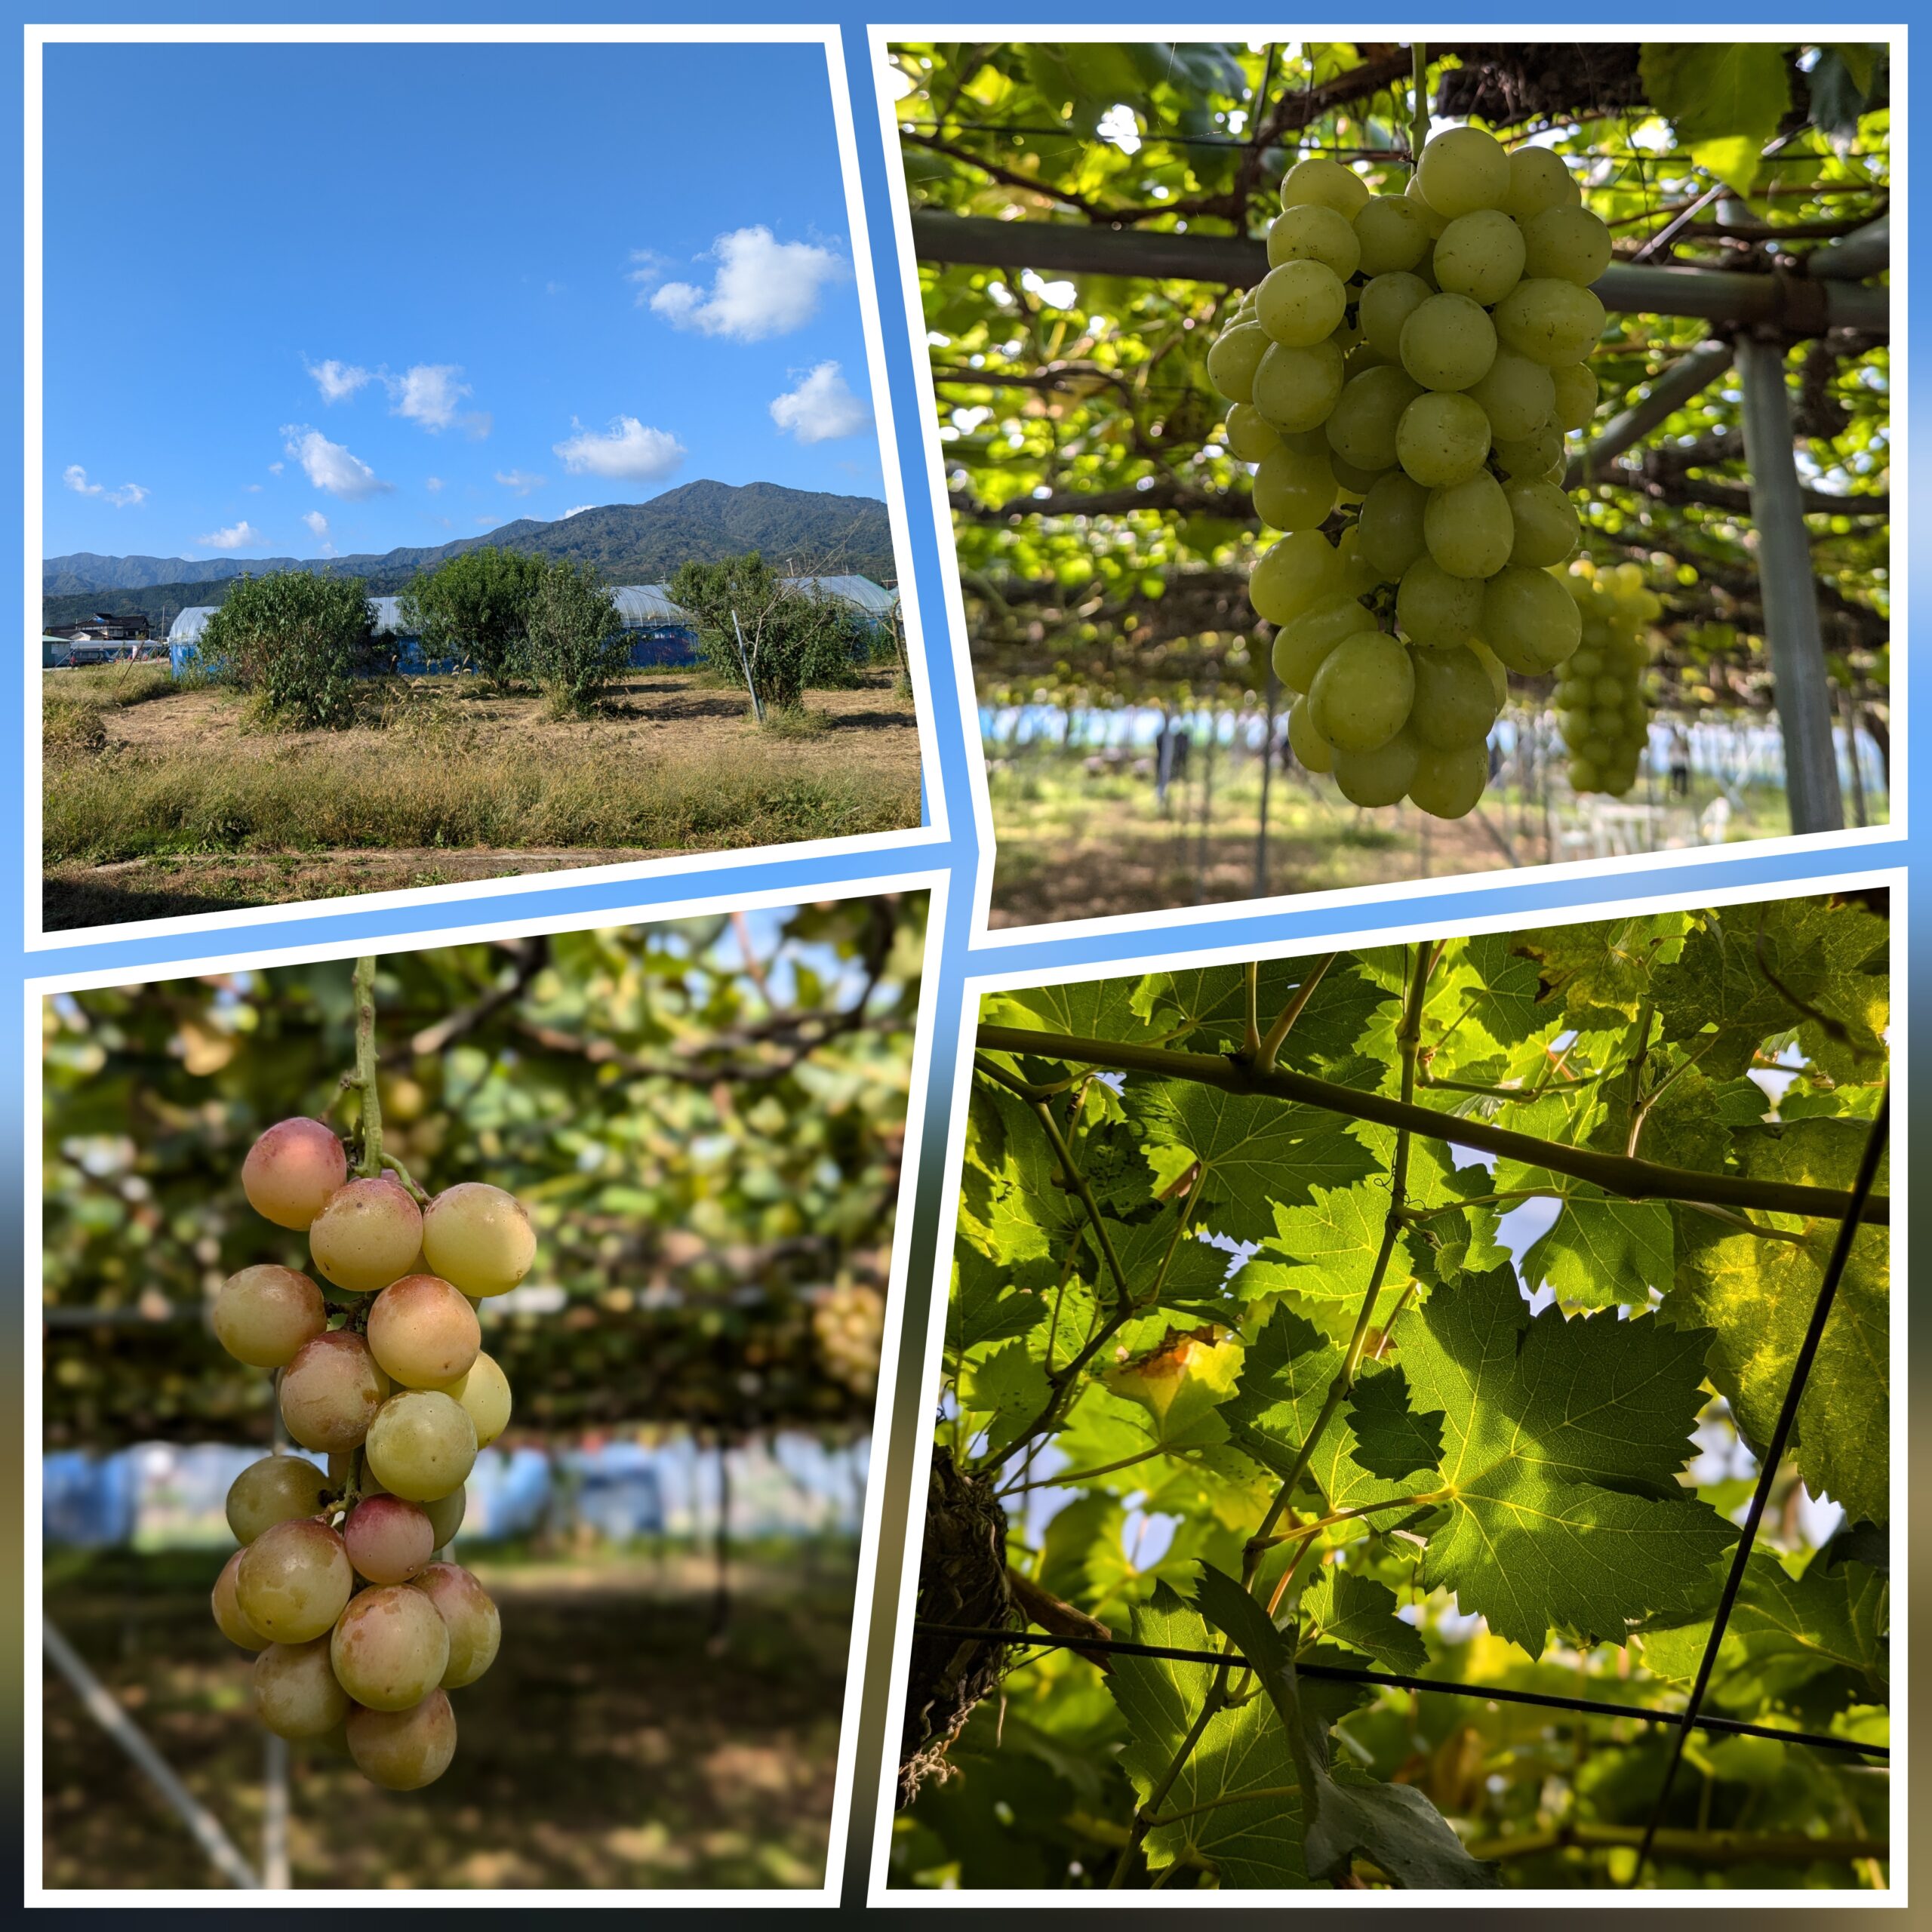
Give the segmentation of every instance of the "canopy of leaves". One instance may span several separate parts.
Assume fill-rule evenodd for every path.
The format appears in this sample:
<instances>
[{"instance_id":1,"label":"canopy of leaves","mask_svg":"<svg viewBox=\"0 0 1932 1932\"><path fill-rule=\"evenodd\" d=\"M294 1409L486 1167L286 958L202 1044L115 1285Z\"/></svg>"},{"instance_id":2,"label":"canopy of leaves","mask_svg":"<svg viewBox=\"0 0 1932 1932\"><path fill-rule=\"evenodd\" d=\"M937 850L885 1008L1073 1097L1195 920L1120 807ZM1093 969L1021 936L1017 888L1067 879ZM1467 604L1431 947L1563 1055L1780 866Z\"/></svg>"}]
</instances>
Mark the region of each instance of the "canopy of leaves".
<instances>
[{"instance_id":1,"label":"canopy of leaves","mask_svg":"<svg viewBox=\"0 0 1932 1932\"><path fill-rule=\"evenodd\" d=\"M1038 689L1103 701L1258 685L1266 673L1266 635L1243 590L1261 537L1245 471L1227 452L1204 354L1240 291L1198 281L1131 272L1067 275L1034 268L1017 226L1011 262L1001 269L922 263L920 275L954 524L982 697L998 702ZM1259 236L1284 169L1312 149L1352 162L1374 186L1398 189L1407 178L1411 50L1386 45L916 43L894 47L902 154L914 212L1121 227L1134 232ZM1752 44L1428 48L1432 109L1548 146L1570 160L1588 205L1611 226L1619 259L1768 274L1886 212L1889 184L1887 91L1882 49ZM1666 604L1666 700L1686 711L1769 703L1739 390L1728 375L1667 418L1638 450L1598 470L1584 503L1587 547L1604 561L1639 560ZM1821 611L1835 676L1885 715L1889 631L1890 354L1884 342L1839 334L1792 351L1789 376ZM1617 312L1596 355L1598 432L1713 326L1694 319Z\"/></svg>"},{"instance_id":2,"label":"canopy of leaves","mask_svg":"<svg viewBox=\"0 0 1932 1932\"><path fill-rule=\"evenodd\" d=\"M401 630L420 638L427 657L452 657L468 664L501 687L526 671L524 657L531 601L547 568L545 558L487 546L451 557L413 580L401 599Z\"/></svg>"},{"instance_id":3,"label":"canopy of leaves","mask_svg":"<svg viewBox=\"0 0 1932 1932\"><path fill-rule=\"evenodd\" d=\"M511 1189L531 1206L540 1237L537 1268L517 1294L485 1307L485 1346L502 1361L518 1396L513 1434L677 1423L735 1436L778 1424L869 1428L901 1153L925 912L923 896L840 900L783 913L755 936L720 918L382 955L377 983L386 1145L428 1189L478 1180ZM46 1440L103 1450L135 1441L268 1438L269 1380L229 1358L207 1327L205 1305L228 1272L260 1261L306 1268L306 1241L256 1216L242 1197L238 1171L253 1137L276 1119L329 1109L354 1054L349 960L61 995L45 1005Z\"/></svg>"},{"instance_id":4,"label":"canopy of leaves","mask_svg":"<svg viewBox=\"0 0 1932 1932\"><path fill-rule=\"evenodd\" d=\"M863 620L851 605L786 583L758 552L713 563L686 563L669 585L672 598L700 617L700 642L712 669L722 679L751 685L762 703L786 709L798 706L807 688L835 688L854 682L857 663L863 660L869 640Z\"/></svg>"},{"instance_id":5,"label":"canopy of leaves","mask_svg":"<svg viewBox=\"0 0 1932 1932\"><path fill-rule=\"evenodd\" d=\"M1887 1081L1890 930L1884 896L1776 901L988 995L968 1119L937 1448L1005 1508L1008 1564L1079 1617L1156 1648L1279 1657L1255 1684L1209 1663L1050 1652L1015 1665L953 1747L960 1778L922 1789L896 1841L901 1883L1246 1887L1355 1882L1508 1885L1604 1886L1622 1878L1660 1786L1667 1737L1625 1721L1315 1681L1300 1669L1337 1663L1676 1711L1709 1634L1741 1508L1825 1276L1838 1217L1783 1214L1756 1186L1801 1182L1844 1202ZM1868 1222L1854 1244L1714 1680L1715 1708L1754 1723L1883 1740L1886 1691L1887 1233ZM1657 1884L1854 1886L1883 1881L1884 1774L1776 1741L1694 1738L1650 1873ZM1279 1069L1328 1083L1321 1105L1217 1084L1281 1014ZM1354 1112L1408 1094L1424 1112L1403 1131ZM1530 1137L1502 1155L1457 1140L1495 1126ZM1842 1506L1845 1532L1821 1549L1823 1500ZM1038 1054L1016 1051L1020 1029L1054 1036ZM1719 1175L1737 1204L1708 1204Z\"/></svg>"},{"instance_id":6,"label":"canopy of leaves","mask_svg":"<svg viewBox=\"0 0 1932 1932\"><path fill-rule=\"evenodd\" d=\"M373 611L360 579L326 579L291 571L238 578L208 625L200 645L204 658L217 674L255 695L269 711L306 725L346 725L355 714L357 675L373 661Z\"/></svg>"}]
</instances>

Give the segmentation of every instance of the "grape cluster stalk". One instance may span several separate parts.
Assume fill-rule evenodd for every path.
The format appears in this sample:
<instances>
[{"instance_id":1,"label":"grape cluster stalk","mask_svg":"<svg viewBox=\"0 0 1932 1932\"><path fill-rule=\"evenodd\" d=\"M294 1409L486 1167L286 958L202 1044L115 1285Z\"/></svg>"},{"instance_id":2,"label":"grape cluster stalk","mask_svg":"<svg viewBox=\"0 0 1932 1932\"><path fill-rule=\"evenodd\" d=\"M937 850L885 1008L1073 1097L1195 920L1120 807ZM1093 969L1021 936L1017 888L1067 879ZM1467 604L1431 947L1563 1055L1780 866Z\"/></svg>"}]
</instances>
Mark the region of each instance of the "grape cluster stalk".
<instances>
[{"instance_id":1,"label":"grape cluster stalk","mask_svg":"<svg viewBox=\"0 0 1932 1932\"><path fill-rule=\"evenodd\" d=\"M216 1337L236 1360L275 1372L281 1418L292 1441L328 1462L278 1452L250 1465L229 1488L226 1513L238 1544L213 1589L214 1617L225 1635L254 1656L252 1706L269 1731L344 1752L374 1784L402 1791L432 1783L452 1761L457 1731L448 1693L477 1681L494 1661L501 1636L498 1610L478 1581L446 1555L465 1515L465 1484L478 1451L501 1435L511 1415L511 1389L500 1367L481 1348L478 1303L515 1287L534 1262L536 1241L528 1211L510 1194L486 1183L459 1183L420 1205L414 1184L383 1171L365 1124L363 1171L351 1177L344 1143L324 1121L297 1117L272 1126L254 1143L242 1167L243 1189L254 1210L280 1228L306 1231L315 1278L281 1265L247 1266L223 1283L212 1312ZM365 1088L365 1123L375 1103Z\"/></svg>"},{"instance_id":2,"label":"grape cluster stalk","mask_svg":"<svg viewBox=\"0 0 1932 1932\"><path fill-rule=\"evenodd\" d=\"M1652 661L1653 626L1663 611L1661 600L1646 586L1641 567L1629 561L1601 571L1586 558L1572 564L1567 585L1581 615L1581 642L1564 666L1555 691L1560 732L1571 754L1570 780L1574 790L1623 796L1634 785L1647 742L1654 696L1646 675Z\"/></svg>"},{"instance_id":3,"label":"grape cluster stalk","mask_svg":"<svg viewBox=\"0 0 1932 1932\"><path fill-rule=\"evenodd\" d=\"M1611 238L1559 156L1536 146L1508 150L1481 129L1458 126L1427 142L1405 191L1375 194L1358 173L1331 156L1309 156L1287 171L1267 241L1269 272L1246 296L1208 355L1209 377L1229 401L1226 445L1253 472L1253 502L1263 524L1281 534L1255 564L1248 589L1255 611L1276 628L1273 669L1292 694L1288 738L1298 759L1363 808L1410 801L1434 817L1460 818L1478 803L1490 777L1487 738L1508 693L1507 673L1547 676L1577 649L1580 616L1560 574L1580 543L1580 518L1564 488L1564 434L1590 420L1598 389L1586 360L1602 331L1604 310L1591 288L1611 260Z\"/></svg>"}]
</instances>

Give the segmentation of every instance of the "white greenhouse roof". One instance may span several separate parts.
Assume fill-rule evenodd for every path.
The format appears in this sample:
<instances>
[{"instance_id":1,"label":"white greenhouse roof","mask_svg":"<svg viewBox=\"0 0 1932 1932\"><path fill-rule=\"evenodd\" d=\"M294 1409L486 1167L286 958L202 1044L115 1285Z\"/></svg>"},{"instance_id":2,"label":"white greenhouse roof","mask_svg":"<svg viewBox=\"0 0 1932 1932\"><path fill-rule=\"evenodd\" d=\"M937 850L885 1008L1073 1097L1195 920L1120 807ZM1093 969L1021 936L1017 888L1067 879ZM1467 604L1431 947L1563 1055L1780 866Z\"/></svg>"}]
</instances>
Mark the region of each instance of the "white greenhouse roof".
<instances>
[{"instance_id":1,"label":"white greenhouse roof","mask_svg":"<svg viewBox=\"0 0 1932 1932\"><path fill-rule=\"evenodd\" d=\"M694 621L690 613L672 600L667 584L658 583L617 586L611 592L622 620L629 626L651 623L688 623Z\"/></svg>"},{"instance_id":2,"label":"white greenhouse roof","mask_svg":"<svg viewBox=\"0 0 1932 1932\"><path fill-rule=\"evenodd\" d=\"M846 601L871 614L884 617L897 608L899 600L897 591L888 589L857 574L789 578L784 580L788 586L804 589L826 597Z\"/></svg>"},{"instance_id":3,"label":"white greenhouse roof","mask_svg":"<svg viewBox=\"0 0 1932 1932\"><path fill-rule=\"evenodd\" d=\"M166 641L171 645L198 642L217 607L186 607L178 612L171 626Z\"/></svg>"}]
</instances>

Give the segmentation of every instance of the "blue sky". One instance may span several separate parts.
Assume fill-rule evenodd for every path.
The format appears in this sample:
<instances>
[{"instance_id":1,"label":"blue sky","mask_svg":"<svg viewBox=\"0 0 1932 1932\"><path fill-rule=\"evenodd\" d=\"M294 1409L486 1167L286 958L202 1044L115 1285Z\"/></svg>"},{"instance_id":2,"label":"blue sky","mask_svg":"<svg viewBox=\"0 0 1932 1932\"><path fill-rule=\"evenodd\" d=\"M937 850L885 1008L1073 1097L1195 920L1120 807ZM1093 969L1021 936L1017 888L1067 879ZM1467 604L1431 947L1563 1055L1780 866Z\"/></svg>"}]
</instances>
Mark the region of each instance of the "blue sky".
<instances>
[{"instance_id":1,"label":"blue sky","mask_svg":"<svg viewBox=\"0 0 1932 1932\"><path fill-rule=\"evenodd\" d=\"M555 518L581 505L638 501L700 478L878 496L881 478L825 58L821 47L605 45L587 47L50 47L45 59L45 552L321 556L446 542L523 516Z\"/></svg>"}]
</instances>

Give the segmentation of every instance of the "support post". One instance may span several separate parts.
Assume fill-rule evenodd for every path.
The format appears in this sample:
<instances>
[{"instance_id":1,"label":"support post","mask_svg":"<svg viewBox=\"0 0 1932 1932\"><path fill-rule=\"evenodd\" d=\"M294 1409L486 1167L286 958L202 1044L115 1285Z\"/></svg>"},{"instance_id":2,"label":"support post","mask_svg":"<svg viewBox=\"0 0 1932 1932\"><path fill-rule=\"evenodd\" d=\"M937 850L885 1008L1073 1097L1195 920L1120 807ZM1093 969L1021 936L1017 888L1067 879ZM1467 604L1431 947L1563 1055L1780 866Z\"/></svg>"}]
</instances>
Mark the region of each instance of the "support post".
<instances>
[{"instance_id":1,"label":"support post","mask_svg":"<svg viewBox=\"0 0 1932 1932\"><path fill-rule=\"evenodd\" d=\"M1800 834L1842 829L1844 820L1832 725L1832 712L1794 443L1783 340L1740 331L1734 345L1742 394L1743 425L1767 645L1784 746L1786 789L1792 832Z\"/></svg>"},{"instance_id":2,"label":"support post","mask_svg":"<svg viewBox=\"0 0 1932 1932\"><path fill-rule=\"evenodd\" d=\"M1270 792L1275 753L1275 726L1280 685L1272 666L1271 655L1264 695L1260 794L1254 866L1254 896L1258 898L1268 896Z\"/></svg>"}]
</instances>

